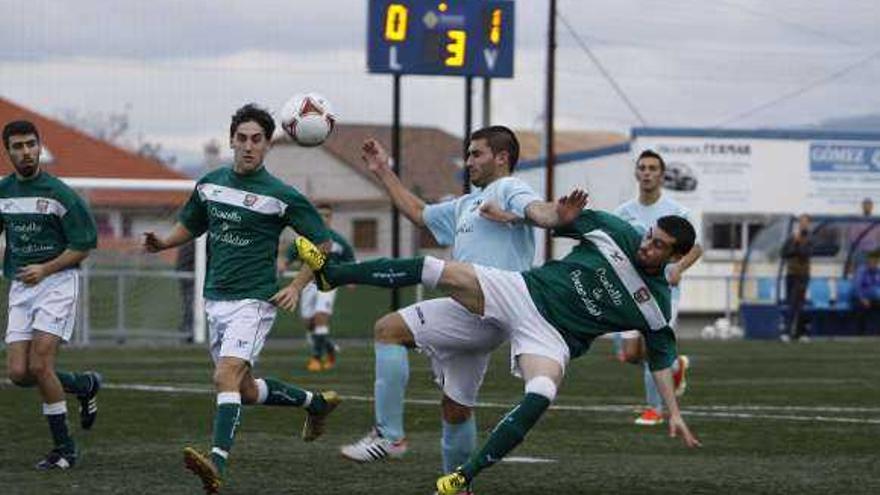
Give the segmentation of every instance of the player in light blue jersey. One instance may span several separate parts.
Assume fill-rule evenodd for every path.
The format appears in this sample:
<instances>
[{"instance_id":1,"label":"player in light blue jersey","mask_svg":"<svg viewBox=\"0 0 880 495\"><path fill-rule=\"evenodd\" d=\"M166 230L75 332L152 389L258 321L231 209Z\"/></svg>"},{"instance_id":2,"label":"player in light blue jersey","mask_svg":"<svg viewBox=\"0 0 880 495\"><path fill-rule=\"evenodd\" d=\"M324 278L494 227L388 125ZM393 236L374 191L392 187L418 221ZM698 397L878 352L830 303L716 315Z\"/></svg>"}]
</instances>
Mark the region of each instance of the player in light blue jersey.
<instances>
[{"instance_id":1,"label":"player in light blue jersey","mask_svg":"<svg viewBox=\"0 0 880 495\"><path fill-rule=\"evenodd\" d=\"M662 194L662 189L665 170L665 163L660 155L651 150L646 150L640 154L636 164L635 176L639 187L639 196L622 204L615 210L615 214L628 222L644 235L654 226L659 218L669 215L679 216L691 221L689 210L681 204ZM634 422L640 425L656 425L663 422L663 403L652 375L645 360L645 345L640 333L635 330L614 334L619 360L644 365L644 379L647 407ZM684 272L700 258L702 250L699 244L695 244L691 250L676 263L668 265L666 275L671 287L671 311L670 326L674 327L676 323L680 293L678 285ZM686 374L689 364L688 356L680 355L673 365L673 372L676 394L681 397L686 387Z\"/></svg>"},{"instance_id":2,"label":"player in light blue jersey","mask_svg":"<svg viewBox=\"0 0 880 495\"><path fill-rule=\"evenodd\" d=\"M488 362L490 352L507 339L506 332L474 315L450 298L440 298L421 302L385 316L375 324L376 377L375 382L375 426L361 441L342 447L342 456L358 462L370 462L390 457L401 457L407 449L403 424L403 399L408 377L407 348L414 348L429 356L435 376L443 391L442 408L443 432L441 445L445 472L449 472L466 460L476 444L476 425L472 411ZM555 204L545 202L524 182L510 175L518 160L519 144L513 132L502 126L492 126L474 132L470 137L466 165L475 192L439 204L427 205L404 186L388 166L388 155L374 139L365 141L363 157L368 169L380 180L396 206L414 224L428 228L440 245L452 245L453 259L510 270L528 270L535 255L532 225L543 226L553 225L557 215ZM518 222L500 223L484 216L489 208L502 210L519 218Z\"/></svg>"}]
</instances>

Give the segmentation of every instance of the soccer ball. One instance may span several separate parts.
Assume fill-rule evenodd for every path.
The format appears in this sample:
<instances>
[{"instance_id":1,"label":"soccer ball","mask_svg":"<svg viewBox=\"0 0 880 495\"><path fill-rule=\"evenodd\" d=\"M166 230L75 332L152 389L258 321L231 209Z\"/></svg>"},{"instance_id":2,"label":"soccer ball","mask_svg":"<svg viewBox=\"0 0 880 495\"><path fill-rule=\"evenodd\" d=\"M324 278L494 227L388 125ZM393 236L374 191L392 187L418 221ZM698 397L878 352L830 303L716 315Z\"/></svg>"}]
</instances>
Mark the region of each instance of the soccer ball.
<instances>
[{"instance_id":1,"label":"soccer ball","mask_svg":"<svg viewBox=\"0 0 880 495\"><path fill-rule=\"evenodd\" d=\"M326 98L316 93L296 94L285 103L281 111L282 129L300 145L308 147L321 145L332 132L335 122L335 118L329 102Z\"/></svg>"}]
</instances>

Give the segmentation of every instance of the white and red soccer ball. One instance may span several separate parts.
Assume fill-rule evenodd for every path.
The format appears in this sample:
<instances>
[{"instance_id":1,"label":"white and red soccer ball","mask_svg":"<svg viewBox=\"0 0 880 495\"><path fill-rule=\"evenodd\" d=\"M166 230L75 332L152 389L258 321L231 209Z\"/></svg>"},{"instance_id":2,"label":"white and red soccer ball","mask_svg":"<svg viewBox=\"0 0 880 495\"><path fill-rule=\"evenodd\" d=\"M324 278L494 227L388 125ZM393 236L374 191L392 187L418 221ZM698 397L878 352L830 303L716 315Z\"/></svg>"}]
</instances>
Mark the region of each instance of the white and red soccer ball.
<instances>
[{"instance_id":1,"label":"white and red soccer ball","mask_svg":"<svg viewBox=\"0 0 880 495\"><path fill-rule=\"evenodd\" d=\"M296 94L285 103L281 111L281 121L283 130L300 145L308 147L317 146L323 143L333 130L336 118L328 100L320 94L314 93Z\"/></svg>"}]
</instances>

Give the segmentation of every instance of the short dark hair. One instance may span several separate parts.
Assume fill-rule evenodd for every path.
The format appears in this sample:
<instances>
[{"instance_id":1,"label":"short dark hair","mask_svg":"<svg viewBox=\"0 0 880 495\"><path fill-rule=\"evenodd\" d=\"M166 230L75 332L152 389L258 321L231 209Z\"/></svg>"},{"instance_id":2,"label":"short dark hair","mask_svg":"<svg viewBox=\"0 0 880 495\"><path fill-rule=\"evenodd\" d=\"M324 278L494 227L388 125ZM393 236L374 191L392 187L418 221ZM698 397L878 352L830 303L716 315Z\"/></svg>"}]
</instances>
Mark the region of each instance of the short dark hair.
<instances>
[{"instance_id":1,"label":"short dark hair","mask_svg":"<svg viewBox=\"0 0 880 495\"><path fill-rule=\"evenodd\" d=\"M675 239L675 243L673 247L673 253L679 255L686 255L693 247L696 240L696 233L691 223L686 219L682 217L674 215L667 215L658 219L657 226Z\"/></svg>"},{"instance_id":2,"label":"short dark hair","mask_svg":"<svg viewBox=\"0 0 880 495\"><path fill-rule=\"evenodd\" d=\"M264 136L267 140L271 140L275 129L275 122L269 112L253 103L249 103L238 109L232 116L230 128L230 138L234 136L237 127L246 122L255 122L262 128Z\"/></svg>"},{"instance_id":3,"label":"short dark hair","mask_svg":"<svg viewBox=\"0 0 880 495\"><path fill-rule=\"evenodd\" d=\"M647 158L654 158L658 160L661 166L661 170L665 172L666 165L664 160L660 154L651 149L643 150L636 161L637 165L642 159Z\"/></svg>"},{"instance_id":4,"label":"short dark hair","mask_svg":"<svg viewBox=\"0 0 880 495\"><path fill-rule=\"evenodd\" d=\"M11 136L16 135L34 134L39 142L40 141L40 137L36 127L32 122L25 120L18 120L7 123L4 127L2 135L4 147L8 150L9 148L9 140Z\"/></svg>"},{"instance_id":5,"label":"short dark hair","mask_svg":"<svg viewBox=\"0 0 880 495\"><path fill-rule=\"evenodd\" d=\"M517 138L513 131L507 127L495 125L482 128L473 132L470 137L469 142L479 139L485 139L493 153L496 154L502 151L506 151L509 157L510 173L514 170L519 158L520 146Z\"/></svg>"}]
</instances>

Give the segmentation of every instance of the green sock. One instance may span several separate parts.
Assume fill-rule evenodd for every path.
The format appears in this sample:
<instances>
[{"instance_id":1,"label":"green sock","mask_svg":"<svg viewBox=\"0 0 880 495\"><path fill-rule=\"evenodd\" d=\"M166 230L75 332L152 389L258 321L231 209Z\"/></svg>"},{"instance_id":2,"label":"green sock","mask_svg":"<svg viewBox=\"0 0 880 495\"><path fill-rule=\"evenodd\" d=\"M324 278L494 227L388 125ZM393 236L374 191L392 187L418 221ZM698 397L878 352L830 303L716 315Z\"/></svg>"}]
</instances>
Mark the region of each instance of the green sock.
<instances>
[{"instance_id":1,"label":"green sock","mask_svg":"<svg viewBox=\"0 0 880 495\"><path fill-rule=\"evenodd\" d=\"M416 258L403 258L399 259L379 258L359 263L331 264L324 268L324 275L328 282L335 287L348 284L359 284L390 288L402 287L421 284L424 256Z\"/></svg>"},{"instance_id":2,"label":"green sock","mask_svg":"<svg viewBox=\"0 0 880 495\"><path fill-rule=\"evenodd\" d=\"M66 403L62 401L54 404L43 404L43 412L47 419L53 440L54 448L61 451L66 454L75 454L75 443L69 433L66 415Z\"/></svg>"},{"instance_id":3,"label":"green sock","mask_svg":"<svg viewBox=\"0 0 880 495\"><path fill-rule=\"evenodd\" d=\"M302 407L308 400L309 404L305 408L310 412L321 412L326 404L321 394L309 392L294 385L283 382L274 378L267 377L263 379L268 389L268 393L266 399L262 404L276 406L285 406Z\"/></svg>"},{"instance_id":4,"label":"green sock","mask_svg":"<svg viewBox=\"0 0 880 495\"><path fill-rule=\"evenodd\" d=\"M312 334L312 356L319 359L323 355L327 340L326 335Z\"/></svg>"},{"instance_id":5,"label":"green sock","mask_svg":"<svg viewBox=\"0 0 880 495\"><path fill-rule=\"evenodd\" d=\"M524 438L550 404L550 400L542 395L532 393L527 393L522 401L507 414L495 427L492 431L489 438L479 451L471 456L461 469L467 479L471 480L482 470L498 462L517 446Z\"/></svg>"},{"instance_id":6,"label":"green sock","mask_svg":"<svg viewBox=\"0 0 880 495\"><path fill-rule=\"evenodd\" d=\"M235 431L240 423L241 403L241 395L236 392L222 392L217 395L217 407L214 419L213 441L211 455L211 460L221 474L224 472L228 456L234 441Z\"/></svg>"},{"instance_id":7,"label":"green sock","mask_svg":"<svg viewBox=\"0 0 880 495\"><path fill-rule=\"evenodd\" d=\"M80 395L88 392L91 386L91 381L87 375L83 373L72 372L56 371L56 375L61 383L64 390L67 393Z\"/></svg>"}]
</instances>

